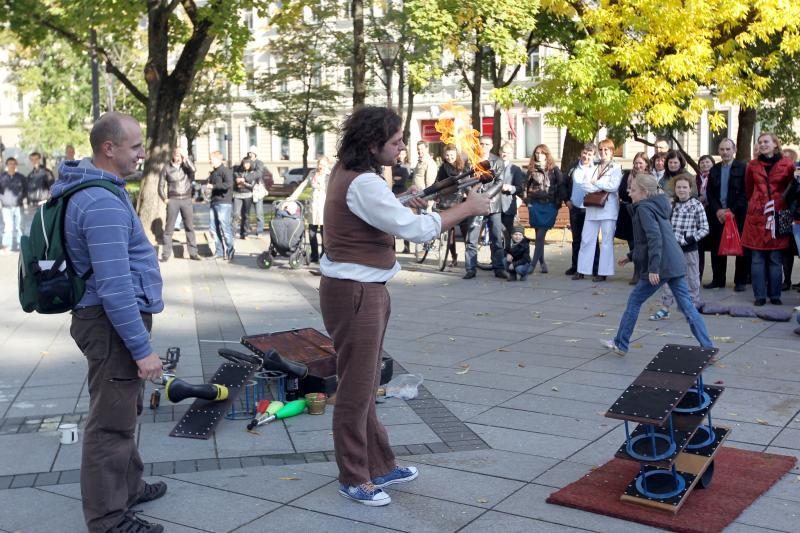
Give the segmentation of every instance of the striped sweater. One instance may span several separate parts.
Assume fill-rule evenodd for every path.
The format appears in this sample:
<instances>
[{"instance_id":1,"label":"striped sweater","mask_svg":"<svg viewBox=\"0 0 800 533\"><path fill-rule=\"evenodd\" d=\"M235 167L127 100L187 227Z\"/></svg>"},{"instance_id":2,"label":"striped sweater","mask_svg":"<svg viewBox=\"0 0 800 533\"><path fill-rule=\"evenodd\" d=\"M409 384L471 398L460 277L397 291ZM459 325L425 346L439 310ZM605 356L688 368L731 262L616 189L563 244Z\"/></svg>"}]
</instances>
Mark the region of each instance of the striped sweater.
<instances>
[{"instance_id":1,"label":"striped sweater","mask_svg":"<svg viewBox=\"0 0 800 533\"><path fill-rule=\"evenodd\" d=\"M67 252L78 274L82 275L91 268L94 274L87 280L86 291L77 308L102 305L109 320L136 361L152 353L149 334L139 312L157 313L163 310L162 281L154 247L148 240L141 223L126 193L127 202L103 188L89 188L77 192L70 198L66 211L64 229ZM95 179L107 180L116 184L124 191L125 181L94 166L89 158L79 161L65 161L59 169L59 178L51 190L52 197L56 198L83 181Z\"/></svg>"}]
</instances>

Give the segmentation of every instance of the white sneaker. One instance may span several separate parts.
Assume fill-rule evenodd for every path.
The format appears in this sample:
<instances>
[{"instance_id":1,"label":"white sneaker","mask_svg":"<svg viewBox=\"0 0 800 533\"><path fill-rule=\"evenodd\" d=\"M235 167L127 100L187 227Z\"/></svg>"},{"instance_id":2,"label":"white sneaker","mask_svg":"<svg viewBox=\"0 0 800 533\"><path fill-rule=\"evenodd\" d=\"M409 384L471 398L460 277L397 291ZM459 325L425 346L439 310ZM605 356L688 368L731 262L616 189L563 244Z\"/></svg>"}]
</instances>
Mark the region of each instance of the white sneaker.
<instances>
[{"instance_id":1,"label":"white sneaker","mask_svg":"<svg viewBox=\"0 0 800 533\"><path fill-rule=\"evenodd\" d=\"M626 352L617 347L613 340L600 339L600 343L608 350L614 353L619 356L625 356Z\"/></svg>"}]
</instances>

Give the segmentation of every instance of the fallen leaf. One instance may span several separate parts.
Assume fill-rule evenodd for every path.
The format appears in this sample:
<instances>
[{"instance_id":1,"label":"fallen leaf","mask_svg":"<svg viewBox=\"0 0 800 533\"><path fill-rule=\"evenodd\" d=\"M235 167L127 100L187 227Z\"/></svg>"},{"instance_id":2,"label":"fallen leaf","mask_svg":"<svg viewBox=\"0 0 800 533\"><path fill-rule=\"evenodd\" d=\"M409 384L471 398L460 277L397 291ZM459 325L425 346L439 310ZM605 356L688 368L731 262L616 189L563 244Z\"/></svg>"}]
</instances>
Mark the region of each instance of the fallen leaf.
<instances>
[{"instance_id":1,"label":"fallen leaf","mask_svg":"<svg viewBox=\"0 0 800 533\"><path fill-rule=\"evenodd\" d=\"M596 314L593 316L600 317L606 317L607 315L606 313L602 312Z\"/></svg>"},{"instance_id":2,"label":"fallen leaf","mask_svg":"<svg viewBox=\"0 0 800 533\"><path fill-rule=\"evenodd\" d=\"M510 352L510 350L503 348L499 348L495 351L502 352Z\"/></svg>"},{"instance_id":3,"label":"fallen leaf","mask_svg":"<svg viewBox=\"0 0 800 533\"><path fill-rule=\"evenodd\" d=\"M453 341L457 340L453 337L448 337L449 341L455 342Z\"/></svg>"},{"instance_id":4,"label":"fallen leaf","mask_svg":"<svg viewBox=\"0 0 800 533\"><path fill-rule=\"evenodd\" d=\"M552 389L550 390L557 392L559 391L558 387L554 386L550 388Z\"/></svg>"},{"instance_id":5,"label":"fallen leaf","mask_svg":"<svg viewBox=\"0 0 800 533\"><path fill-rule=\"evenodd\" d=\"M456 374L459 375L463 375L470 371L470 366L468 365L462 365L463 370L457 371Z\"/></svg>"},{"instance_id":6,"label":"fallen leaf","mask_svg":"<svg viewBox=\"0 0 800 533\"><path fill-rule=\"evenodd\" d=\"M525 364L523 363L518 363L518 365L516 365L520 368L524 368L525 366Z\"/></svg>"},{"instance_id":7,"label":"fallen leaf","mask_svg":"<svg viewBox=\"0 0 800 533\"><path fill-rule=\"evenodd\" d=\"M724 343L730 343L734 342L733 338L728 336L714 336L713 335L712 340L718 341Z\"/></svg>"},{"instance_id":8,"label":"fallen leaf","mask_svg":"<svg viewBox=\"0 0 800 533\"><path fill-rule=\"evenodd\" d=\"M718 380L713 383L716 385L723 385L724 383L724 381L722 380Z\"/></svg>"},{"instance_id":9,"label":"fallen leaf","mask_svg":"<svg viewBox=\"0 0 800 533\"><path fill-rule=\"evenodd\" d=\"M278 478L281 480L300 480L301 478L293 476L283 476Z\"/></svg>"},{"instance_id":10,"label":"fallen leaf","mask_svg":"<svg viewBox=\"0 0 800 533\"><path fill-rule=\"evenodd\" d=\"M560 321L558 321L551 323L554 325L561 325L564 323Z\"/></svg>"},{"instance_id":11,"label":"fallen leaf","mask_svg":"<svg viewBox=\"0 0 800 533\"><path fill-rule=\"evenodd\" d=\"M480 498L476 501L479 503L488 503L488 499L484 498Z\"/></svg>"},{"instance_id":12,"label":"fallen leaf","mask_svg":"<svg viewBox=\"0 0 800 533\"><path fill-rule=\"evenodd\" d=\"M755 421L759 424L762 425L769 425L767 421L762 419L757 418Z\"/></svg>"},{"instance_id":13,"label":"fallen leaf","mask_svg":"<svg viewBox=\"0 0 800 533\"><path fill-rule=\"evenodd\" d=\"M635 342L630 345L631 348L641 349L642 348L642 344L638 342Z\"/></svg>"},{"instance_id":14,"label":"fallen leaf","mask_svg":"<svg viewBox=\"0 0 800 533\"><path fill-rule=\"evenodd\" d=\"M39 353L44 356L44 355L48 355L50 353L47 351L43 351Z\"/></svg>"},{"instance_id":15,"label":"fallen leaf","mask_svg":"<svg viewBox=\"0 0 800 533\"><path fill-rule=\"evenodd\" d=\"M570 343L575 343L580 342L581 339L565 339L565 342Z\"/></svg>"}]
</instances>

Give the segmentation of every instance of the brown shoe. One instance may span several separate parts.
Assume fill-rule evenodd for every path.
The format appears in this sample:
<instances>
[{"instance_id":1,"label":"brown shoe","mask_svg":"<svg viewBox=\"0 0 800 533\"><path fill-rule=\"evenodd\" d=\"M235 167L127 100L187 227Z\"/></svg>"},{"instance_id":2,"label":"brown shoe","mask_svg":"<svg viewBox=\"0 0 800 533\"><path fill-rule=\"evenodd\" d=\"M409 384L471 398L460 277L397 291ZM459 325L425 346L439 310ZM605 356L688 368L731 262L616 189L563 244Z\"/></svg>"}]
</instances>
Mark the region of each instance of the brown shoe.
<instances>
[{"instance_id":1,"label":"brown shoe","mask_svg":"<svg viewBox=\"0 0 800 533\"><path fill-rule=\"evenodd\" d=\"M593 283L594 282L602 282L606 281L607 277L606 276L596 275L592 278Z\"/></svg>"},{"instance_id":2,"label":"brown shoe","mask_svg":"<svg viewBox=\"0 0 800 533\"><path fill-rule=\"evenodd\" d=\"M574 280L582 280L586 277L583 274L579 273L575 273L572 277L571 279Z\"/></svg>"}]
</instances>

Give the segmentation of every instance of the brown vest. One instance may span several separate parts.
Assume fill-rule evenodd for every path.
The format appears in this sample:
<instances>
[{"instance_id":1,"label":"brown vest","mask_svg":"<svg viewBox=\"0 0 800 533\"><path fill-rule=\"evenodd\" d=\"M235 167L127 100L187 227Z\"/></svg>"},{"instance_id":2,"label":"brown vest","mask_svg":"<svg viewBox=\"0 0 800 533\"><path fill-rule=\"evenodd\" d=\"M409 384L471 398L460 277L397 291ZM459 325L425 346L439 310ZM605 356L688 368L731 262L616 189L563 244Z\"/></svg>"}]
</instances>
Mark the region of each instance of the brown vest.
<instances>
[{"instance_id":1,"label":"brown vest","mask_svg":"<svg viewBox=\"0 0 800 533\"><path fill-rule=\"evenodd\" d=\"M394 247L394 237L371 226L350 211L346 199L348 189L354 178L366 172L348 170L336 164L329 178L323 221L323 243L326 255L334 262L353 263L386 270L390 269L395 265L396 259Z\"/></svg>"}]
</instances>

